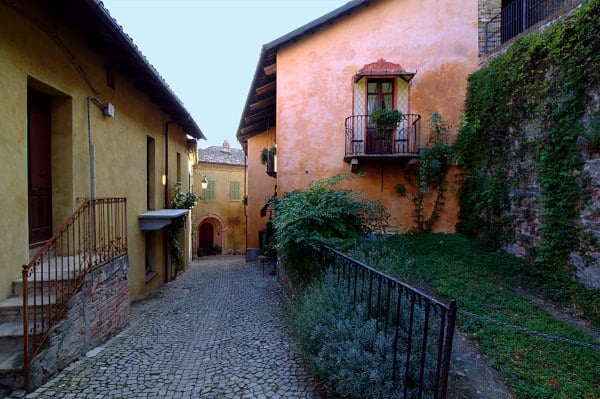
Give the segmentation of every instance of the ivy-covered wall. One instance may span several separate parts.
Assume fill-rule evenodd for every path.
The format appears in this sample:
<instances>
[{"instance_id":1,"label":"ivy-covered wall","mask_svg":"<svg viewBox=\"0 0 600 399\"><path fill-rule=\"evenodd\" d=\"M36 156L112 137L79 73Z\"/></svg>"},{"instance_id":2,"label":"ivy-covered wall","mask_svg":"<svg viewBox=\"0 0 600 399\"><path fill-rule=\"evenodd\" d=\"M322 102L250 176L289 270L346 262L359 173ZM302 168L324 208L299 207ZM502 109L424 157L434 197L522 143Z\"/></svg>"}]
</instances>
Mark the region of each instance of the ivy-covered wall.
<instances>
[{"instance_id":1,"label":"ivy-covered wall","mask_svg":"<svg viewBox=\"0 0 600 399\"><path fill-rule=\"evenodd\" d=\"M600 171L598 153L600 143L600 0L592 0L541 32L524 35L516 40L505 53L493 58L478 71L470 76L464 117L456 144L460 165L465 172L459 196L461 211L458 231L476 238L486 245L504 248L529 260L533 272L546 279L560 280L576 274L581 282L592 288L600 288L600 201L598 194Z\"/></svg>"}]
</instances>

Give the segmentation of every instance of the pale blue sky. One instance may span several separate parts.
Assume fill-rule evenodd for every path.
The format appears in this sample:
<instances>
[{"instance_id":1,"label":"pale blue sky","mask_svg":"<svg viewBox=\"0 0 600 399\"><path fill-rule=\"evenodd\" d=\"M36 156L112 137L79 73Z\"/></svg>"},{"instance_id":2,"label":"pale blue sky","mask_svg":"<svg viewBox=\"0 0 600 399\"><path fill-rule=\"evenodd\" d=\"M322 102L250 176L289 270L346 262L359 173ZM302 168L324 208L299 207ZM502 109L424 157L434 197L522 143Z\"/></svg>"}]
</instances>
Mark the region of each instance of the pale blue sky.
<instances>
[{"instance_id":1,"label":"pale blue sky","mask_svg":"<svg viewBox=\"0 0 600 399\"><path fill-rule=\"evenodd\" d=\"M150 62L154 66L192 115L207 138L199 142L200 147L221 145L226 138L233 147L240 148L235 135L262 46L345 4L349 0L102 0L105 6Z\"/></svg>"}]
</instances>

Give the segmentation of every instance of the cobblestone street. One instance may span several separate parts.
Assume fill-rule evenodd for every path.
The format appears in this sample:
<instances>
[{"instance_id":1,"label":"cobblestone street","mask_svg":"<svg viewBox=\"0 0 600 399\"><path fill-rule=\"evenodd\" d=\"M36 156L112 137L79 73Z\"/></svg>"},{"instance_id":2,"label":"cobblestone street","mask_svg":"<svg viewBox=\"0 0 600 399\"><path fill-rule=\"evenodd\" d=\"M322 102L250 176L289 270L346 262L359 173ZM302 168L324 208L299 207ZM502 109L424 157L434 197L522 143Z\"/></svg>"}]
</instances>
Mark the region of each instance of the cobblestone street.
<instances>
[{"instance_id":1,"label":"cobblestone street","mask_svg":"<svg viewBox=\"0 0 600 399\"><path fill-rule=\"evenodd\" d=\"M316 398L314 381L306 365L293 349L282 310L285 298L275 276L263 271L258 263L246 263L243 256L215 256L194 261L190 269L175 280L162 286L149 298L132 304L130 326L102 346L89 352L87 356L72 364L26 398L284 398Z\"/></svg>"}]
</instances>

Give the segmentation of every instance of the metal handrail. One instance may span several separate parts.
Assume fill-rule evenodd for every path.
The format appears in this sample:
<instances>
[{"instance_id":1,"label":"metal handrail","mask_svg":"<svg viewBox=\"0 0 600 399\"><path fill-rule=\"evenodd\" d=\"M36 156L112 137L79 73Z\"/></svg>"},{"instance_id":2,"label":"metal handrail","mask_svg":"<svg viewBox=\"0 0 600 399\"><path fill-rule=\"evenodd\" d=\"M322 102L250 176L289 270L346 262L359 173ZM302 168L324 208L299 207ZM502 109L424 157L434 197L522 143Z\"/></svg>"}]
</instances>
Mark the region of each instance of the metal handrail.
<instances>
[{"instance_id":1,"label":"metal handrail","mask_svg":"<svg viewBox=\"0 0 600 399\"><path fill-rule=\"evenodd\" d=\"M45 243L27 265L23 265L22 278L24 351L24 362L23 369L26 389L29 384L29 373L31 362L45 342L51 329L66 313L69 302L78 291L86 274L92 271L97 267L127 253L126 218L126 198L100 198L85 200L64 223L55 235Z\"/></svg>"},{"instance_id":2,"label":"metal handrail","mask_svg":"<svg viewBox=\"0 0 600 399\"><path fill-rule=\"evenodd\" d=\"M410 381L414 382L416 373L417 397L421 397L426 389L432 392L436 399L446 399L453 338L456 320L457 307L455 299L448 304L440 301L411 286L327 246L323 246L320 261L337 275L338 282L342 281L355 302L359 301L367 306L368 317L377 318L385 335L393 335L393 360L392 383L397 384L401 380L404 387L404 397L409 398L408 385ZM428 377L425 372L427 361L435 363L435 372ZM405 355L399 359L398 354Z\"/></svg>"},{"instance_id":3,"label":"metal handrail","mask_svg":"<svg viewBox=\"0 0 600 399\"><path fill-rule=\"evenodd\" d=\"M483 31L483 37L479 37L481 54L486 54L496 49L506 42L542 22L547 21L560 15L574 8L586 0L514 0L503 8L500 13L491 18L485 25Z\"/></svg>"},{"instance_id":4,"label":"metal handrail","mask_svg":"<svg viewBox=\"0 0 600 399\"><path fill-rule=\"evenodd\" d=\"M421 127L421 115L415 114L405 114L389 132L384 134L378 130L373 120L372 115L352 115L345 118L345 157L367 155L397 155L418 154L421 150L420 145Z\"/></svg>"}]
</instances>

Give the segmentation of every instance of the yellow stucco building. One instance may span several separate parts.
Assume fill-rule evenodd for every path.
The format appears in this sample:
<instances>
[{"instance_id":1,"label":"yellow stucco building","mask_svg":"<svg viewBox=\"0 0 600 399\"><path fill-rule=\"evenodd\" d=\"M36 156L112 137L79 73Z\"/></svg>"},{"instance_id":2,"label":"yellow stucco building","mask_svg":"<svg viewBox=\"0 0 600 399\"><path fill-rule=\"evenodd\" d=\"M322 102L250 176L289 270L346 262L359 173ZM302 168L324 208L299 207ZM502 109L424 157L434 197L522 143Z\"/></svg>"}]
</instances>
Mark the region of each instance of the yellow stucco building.
<instances>
[{"instance_id":1,"label":"yellow stucco building","mask_svg":"<svg viewBox=\"0 0 600 399\"><path fill-rule=\"evenodd\" d=\"M194 167L194 189L202 198L193 210L193 218L195 229L193 244L194 256L201 256L219 254L227 254L240 255L245 253L246 233L245 209L246 179L246 160L244 152L240 149L232 148L226 140L222 146L214 146L198 150L198 162Z\"/></svg>"},{"instance_id":2,"label":"yellow stucco building","mask_svg":"<svg viewBox=\"0 0 600 399\"><path fill-rule=\"evenodd\" d=\"M114 197L126 198L126 235L129 264L129 286L132 299L143 297L171 276L166 236L171 216L149 228L143 218L168 206L172 187L177 181L187 181L191 163L188 147L196 148L196 140L205 138L203 133L176 96L100 2L89 0L50 2L33 0L24 2L0 2L0 161L0 186L5 190L0 199L0 209L4 215L0 232L0 298L10 297L12 281L20 277L22 265L27 264L37 249L50 239L84 199ZM184 237L185 253L191 254L190 240Z\"/></svg>"}]
</instances>

